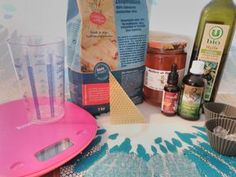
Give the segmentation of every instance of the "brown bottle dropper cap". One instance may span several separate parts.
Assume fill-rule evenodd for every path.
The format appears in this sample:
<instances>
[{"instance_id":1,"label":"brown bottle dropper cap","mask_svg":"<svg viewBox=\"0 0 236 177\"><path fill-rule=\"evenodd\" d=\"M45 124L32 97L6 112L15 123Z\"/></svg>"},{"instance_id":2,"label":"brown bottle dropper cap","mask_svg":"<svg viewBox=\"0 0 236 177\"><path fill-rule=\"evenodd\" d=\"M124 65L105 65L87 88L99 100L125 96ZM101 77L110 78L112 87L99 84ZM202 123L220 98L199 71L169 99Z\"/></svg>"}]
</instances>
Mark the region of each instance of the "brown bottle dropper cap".
<instances>
[{"instance_id":1,"label":"brown bottle dropper cap","mask_svg":"<svg viewBox=\"0 0 236 177\"><path fill-rule=\"evenodd\" d=\"M177 65L176 64L172 64L171 68L171 72L169 73L167 82L168 84L172 84L177 85L178 83L179 76L177 70Z\"/></svg>"}]
</instances>

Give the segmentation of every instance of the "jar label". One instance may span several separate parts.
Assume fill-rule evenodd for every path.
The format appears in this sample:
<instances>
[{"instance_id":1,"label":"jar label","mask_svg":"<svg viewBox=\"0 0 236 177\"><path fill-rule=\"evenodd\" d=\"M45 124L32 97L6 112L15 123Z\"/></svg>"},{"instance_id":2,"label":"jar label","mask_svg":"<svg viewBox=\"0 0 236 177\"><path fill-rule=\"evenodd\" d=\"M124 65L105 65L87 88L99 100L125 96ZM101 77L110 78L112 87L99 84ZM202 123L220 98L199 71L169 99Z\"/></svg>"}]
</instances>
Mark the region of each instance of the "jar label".
<instances>
[{"instance_id":1,"label":"jar label","mask_svg":"<svg viewBox=\"0 0 236 177\"><path fill-rule=\"evenodd\" d=\"M228 25L215 24L211 23L206 23L203 35L200 49L198 59L199 60L205 61L205 68L204 66L205 71L204 74L207 81L207 84L205 90L204 96L204 100L209 101L210 101L211 96L214 85L217 75L219 67L220 62L222 57L230 26Z\"/></svg>"},{"instance_id":2,"label":"jar label","mask_svg":"<svg viewBox=\"0 0 236 177\"><path fill-rule=\"evenodd\" d=\"M152 69L148 67L146 67L144 78L144 85L149 88L153 90L162 91L164 90L164 87L167 83L168 73L169 75L170 71L160 70ZM179 79L180 80L182 80L184 76L184 69L180 69L179 71L178 69Z\"/></svg>"},{"instance_id":3,"label":"jar label","mask_svg":"<svg viewBox=\"0 0 236 177\"><path fill-rule=\"evenodd\" d=\"M163 94L162 103L161 110L166 113L175 113L177 112L178 98L179 95L178 92L176 93L164 91Z\"/></svg>"},{"instance_id":4,"label":"jar label","mask_svg":"<svg viewBox=\"0 0 236 177\"><path fill-rule=\"evenodd\" d=\"M182 116L190 118L198 118L199 116L199 115L201 104L204 88L205 87L195 87L187 85L184 85L183 88L183 90L181 94L179 107L178 108L178 113Z\"/></svg>"}]
</instances>

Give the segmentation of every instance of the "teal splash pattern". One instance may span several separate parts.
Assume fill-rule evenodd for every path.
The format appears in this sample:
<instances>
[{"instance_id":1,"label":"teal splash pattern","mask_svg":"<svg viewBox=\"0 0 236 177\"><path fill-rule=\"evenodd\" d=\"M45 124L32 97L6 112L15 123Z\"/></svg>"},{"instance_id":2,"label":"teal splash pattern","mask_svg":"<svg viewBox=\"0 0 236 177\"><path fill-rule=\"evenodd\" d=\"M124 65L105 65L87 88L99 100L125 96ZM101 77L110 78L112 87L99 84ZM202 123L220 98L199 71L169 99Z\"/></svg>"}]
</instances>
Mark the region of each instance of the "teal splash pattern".
<instances>
[{"instance_id":1,"label":"teal splash pattern","mask_svg":"<svg viewBox=\"0 0 236 177\"><path fill-rule=\"evenodd\" d=\"M236 173L236 158L223 156L217 153L210 147L204 127L192 126L196 131L193 133L185 133L177 131L175 133L178 138L172 138L170 142L161 137L157 137L150 146L151 152L153 153L148 153L144 146L138 143L135 153L132 146L132 140L129 138L125 138L121 143L117 144L112 147L108 147L106 140L116 141L119 137L118 133L108 135L106 129L98 129L96 137L90 145L78 156L61 168L61 173L62 177L69 177L81 175L87 177L94 176L92 177L100 176L109 177L107 176L118 177L134 177L132 176L141 177L143 176L148 177L170 176L177 177L192 176L196 177L201 176L234 177Z\"/></svg>"}]
</instances>

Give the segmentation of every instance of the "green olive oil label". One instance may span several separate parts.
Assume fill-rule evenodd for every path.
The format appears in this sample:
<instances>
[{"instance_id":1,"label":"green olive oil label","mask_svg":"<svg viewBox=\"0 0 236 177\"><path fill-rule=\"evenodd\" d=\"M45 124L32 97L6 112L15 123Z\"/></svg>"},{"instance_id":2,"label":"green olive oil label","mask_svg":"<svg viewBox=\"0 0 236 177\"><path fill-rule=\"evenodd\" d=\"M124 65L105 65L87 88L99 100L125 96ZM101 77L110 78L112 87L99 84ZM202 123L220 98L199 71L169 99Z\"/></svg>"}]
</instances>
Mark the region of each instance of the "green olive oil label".
<instances>
[{"instance_id":1,"label":"green olive oil label","mask_svg":"<svg viewBox=\"0 0 236 177\"><path fill-rule=\"evenodd\" d=\"M187 85L184 85L183 91L181 97L180 104L178 110L179 108L179 114L182 116L192 118L198 118L199 116L200 109L201 105L202 97L204 89L203 87L195 87Z\"/></svg>"},{"instance_id":2,"label":"green olive oil label","mask_svg":"<svg viewBox=\"0 0 236 177\"><path fill-rule=\"evenodd\" d=\"M219 67L219 66L223 53L229 30L230 26L228 25L214 24L210 23L206 23L203 35L200 49L198 59L199 60L205 61L204 74L207 81L207 83L204 94L204 100L209 101L211 97L212 92Z\"/></svg>"}]
</instances>

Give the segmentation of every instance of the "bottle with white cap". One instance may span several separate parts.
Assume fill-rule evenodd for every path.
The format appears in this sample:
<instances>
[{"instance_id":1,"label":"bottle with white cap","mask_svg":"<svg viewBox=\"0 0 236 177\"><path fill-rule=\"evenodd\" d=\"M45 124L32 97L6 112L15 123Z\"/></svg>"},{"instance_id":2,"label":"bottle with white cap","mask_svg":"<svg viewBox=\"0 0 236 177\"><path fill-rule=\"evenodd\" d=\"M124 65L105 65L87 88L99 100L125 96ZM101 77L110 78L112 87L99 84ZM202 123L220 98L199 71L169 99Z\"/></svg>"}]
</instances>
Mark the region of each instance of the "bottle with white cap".
<instances>
[{"instance_id":1,"label":"bottle with white cap","mask_svg":"<svg viewBox=\"0 0 236 177\"><path fill-rule=\"evenodd\" d=\"M199 60L195 60L194 62L193 60L192 66L190 70L190 74L186 75L183 79L181 90L181 94L179 102L178 111L178 115L183 118L185 119L192 120L198 120L200 117L202 103L205 84L203 76L204 72L204 62Z\"/></svg>"}]
</instances>

